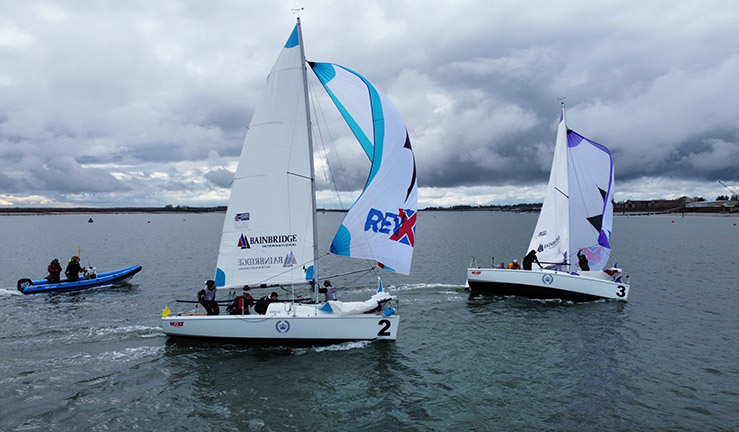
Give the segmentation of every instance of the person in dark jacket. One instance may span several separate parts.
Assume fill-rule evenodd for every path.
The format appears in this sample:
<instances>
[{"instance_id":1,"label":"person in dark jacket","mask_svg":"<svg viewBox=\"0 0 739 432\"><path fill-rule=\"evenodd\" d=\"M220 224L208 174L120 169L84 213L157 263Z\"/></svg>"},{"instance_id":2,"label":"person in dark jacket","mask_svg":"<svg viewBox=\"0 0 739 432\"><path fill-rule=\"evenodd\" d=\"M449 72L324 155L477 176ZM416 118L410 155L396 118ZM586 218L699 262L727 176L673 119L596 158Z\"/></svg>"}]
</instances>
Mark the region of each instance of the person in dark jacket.
<instances>
[{"instance_id":1,"label":"person in dark jacket","mask_svg":"<svg viewBox=\"0 0 739 432\"><path fill-rule=\"evenodd\" d=\"M536 262L539 267L542 268L541 264L540 264L536 255L536 250L532 250L524 257L523 262L523 269L526 270L532 270L532 266L533 262Z\"/></svg>"},{"instance_id":2,"label":"person in dark jacket","mask_svg":"<svg viewBox=\"0 0 739 432\"><path fill-rule=\"evenodd\" d=\"M577 254L580 269L583 271L589 271L589 265L587 257L579 250Z\"/></svg>"},{"instance_id":3,"label":"person in dark jacket","mask_svg":"<svg viewBox=\"0 0 739 432\"><path fill-rule=\"evenodd\" d=\"M68 281L75 281L79 280L79 275L81 268L79 261L79 257L75 255L70 259L65 272L66 278L67 276Z\"/></svg>"},{"instance_id":4,"label":"person in dark jacket","mask_svg":"<svg viewBox=\"0 0 739 432\"><path fill-rule=\"evenodd\" d=\"M60 276L62 269L58 259L54 258L50 263L47 268L49 274L46 278L49 283L58 283L60 280Z\"/></svg>"},{"instance_id":5,"label":"person in dark jacket","mask_svg":"<svg viewBox=\"0 0 739 432\"><path fill-rule=\"evenodd\" d=\"M254 310L259 314L266 314L268 307L271 302L277 301L279 295L275 292L273 292L268 296L264 296L257 301Z\"/></svg>"}]
</instances>

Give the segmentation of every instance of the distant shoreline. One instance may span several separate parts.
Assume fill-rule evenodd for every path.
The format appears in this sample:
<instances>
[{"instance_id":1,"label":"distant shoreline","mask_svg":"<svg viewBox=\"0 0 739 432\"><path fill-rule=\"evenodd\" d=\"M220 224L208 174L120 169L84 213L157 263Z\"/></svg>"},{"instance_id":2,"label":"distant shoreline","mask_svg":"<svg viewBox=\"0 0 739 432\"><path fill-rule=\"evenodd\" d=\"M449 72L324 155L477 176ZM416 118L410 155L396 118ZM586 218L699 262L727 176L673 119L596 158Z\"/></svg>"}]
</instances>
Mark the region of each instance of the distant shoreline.
<instances>
[{"instance_id":1,"label":"distant shoreline","mask_svg":"<svg viewBox=\"0 0 739 432\"><path fill-rule=\"evenodd\" d=\"M176 207L167 206L163 207L118 207L108 208L86 207L60 208L0 208L0 215L31 215L54 214L106 214L129 213L203 213L226 212L226 206L206 207Z\"/></svg>"},{"instance_id":2,"label":"distant shoreline","mask_svg":"<svg viewBox=\"0 0 739 432\"><path fill-rule=\"evenodd\" d=\"M227 206L200 207L182 206L166 206L164 207L113 207L109 208L89 207L49 208L0 208L0 216L25 215L81 214L183 214L214 213L226 213ZM739 208L724 208L712 207L690 208L681 207L668 209L632 209L618 208L614 209L614 216L629 215L633 216L686 214L695 215L707 214L720 215L739 215ZM464 205L448 207L431 207L419 210L423 212L444 211L493 211L523 213L538 213L541 209L541 203L528 203L524 204L479 206L468 206ZM316 212L334 212L345 213L347 210L333 209L325 209L319 208Z\"/></svg>"}]
</instances>

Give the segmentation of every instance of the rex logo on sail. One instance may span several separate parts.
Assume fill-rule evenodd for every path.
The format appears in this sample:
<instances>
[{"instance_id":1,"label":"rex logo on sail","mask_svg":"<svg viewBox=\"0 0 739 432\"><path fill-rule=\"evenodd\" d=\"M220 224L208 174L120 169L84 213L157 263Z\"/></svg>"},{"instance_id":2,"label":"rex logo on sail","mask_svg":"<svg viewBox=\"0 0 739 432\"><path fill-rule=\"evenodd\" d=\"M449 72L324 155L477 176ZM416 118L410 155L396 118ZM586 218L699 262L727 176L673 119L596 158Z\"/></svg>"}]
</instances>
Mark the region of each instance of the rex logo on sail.
<instances>
[{"instance_id":1,"label":"rex logo on sail","mask_svg":"<svg viewBox=\"0 0 739 432\"><path fill-rule=\"evenodd\" d=\"M408 209L399 209L397 214L390 212L383 212L372 207L367 216L364 227L364 231L371 230L376 233L391 234L388 239L399 242L413 247L415 240L416 211Z\"/></svg>"}]
</instances>

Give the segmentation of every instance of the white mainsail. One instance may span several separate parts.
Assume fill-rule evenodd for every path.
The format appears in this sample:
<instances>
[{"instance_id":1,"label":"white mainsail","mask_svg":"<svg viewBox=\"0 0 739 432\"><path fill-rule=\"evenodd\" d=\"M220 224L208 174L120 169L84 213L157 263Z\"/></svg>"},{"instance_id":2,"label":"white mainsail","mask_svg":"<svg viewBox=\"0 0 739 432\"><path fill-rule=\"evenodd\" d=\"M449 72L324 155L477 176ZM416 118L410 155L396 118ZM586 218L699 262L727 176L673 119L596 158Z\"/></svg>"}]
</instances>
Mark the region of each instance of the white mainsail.
<instances>
[{"instance_id":1,"label":"white mainsail","mask_svg":"<svg viewBox=\"0 0 739 432\"><path fill-rule=\"evenodd\" d=\"M278 58L267 80L267 84L251 120L233 182L222 234L215 279L217 287L228 287L259 284L289 284L306 282L303 267L312 265L314 260L314 218L311 165L312 157L308 141L308 130L304 82L304 66L297 25Z\"/></svg>"},{"instance_id":2,"label":"white mainsail","mask_svg":"<svg viewBox=\"0 0 739 432\"><path fill-rule=\"evenodd\" d=\"M567 129L565 111L563 106L559 125L551 173L542 209L528 249L537 251L538 259L542 262L568 264L573 271L579 268L575 257L578 251L582 251L588 259L591 270L601 270L606 266L610 253L610 238L613 221L613 206L614 174L612 158L607 148L576 133Z\"/></svg>"},{"instance_id":3,"label":"white mainsail","mask_svg":"<svg viewBox=\"0 0 739 432\"><path fill-rule=\"evenodd\" d=\"M415 239L415 226L417 215L417 187L414 155L406 129L399 112L389 99L361 75L339 65L326 63L311 63L314 72L322 83L372 163L364 190L345 217L331 245L331 253L338 255L375 260L384 268L408 275L410 270Z\"/></svg>"}]
</instances>

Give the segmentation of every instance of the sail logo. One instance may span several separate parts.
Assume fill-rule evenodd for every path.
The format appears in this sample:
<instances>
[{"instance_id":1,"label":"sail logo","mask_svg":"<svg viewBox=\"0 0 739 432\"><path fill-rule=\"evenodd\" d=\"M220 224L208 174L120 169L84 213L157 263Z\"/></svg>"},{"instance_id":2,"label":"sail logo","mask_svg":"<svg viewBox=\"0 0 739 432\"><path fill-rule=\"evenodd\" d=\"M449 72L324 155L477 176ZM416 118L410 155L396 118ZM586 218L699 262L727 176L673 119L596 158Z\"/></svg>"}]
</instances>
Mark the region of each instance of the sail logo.
<instances>
[{"instance_id":1,"label":"sail logo","mask_svg":"<svg viewBox=\"0 0 739 432\"><path fill-rule=\"evenodd\" d=\"M245 212L243 213L239 213L234 216L234 228L237 229L244 229L248 228L248 223L250 219L250 214L249 212Z\"/></svg>"},{"instance_id":2,"label":"sail logo","mask_svg":"<svg viewBox=\"0 0 739 432\"><path fill-rule=\"evenodd\" d=\"M242 249L249 249L250 247L250 245L246 237L242 234L239 239L238 244L237 246Z\"/></svg>"},{"instance_id":3,"label":"sail logo","mask_svg":"<svg viewBox=\"0 0 739 432\"><path fill-rule=\"evenodd\" d=\"M538 233L538 237L541 237L546 236L547 232L545 229L544 231L542 231Z\"/></svg>"},{"instance_id":4,"label":"sail logo","mask_svg":"<svg viewBox=\"0 0 739 432\"><path fill-rule=\"evenodd\" d=\"M248 237L248 244L253 245L259 245L263 248L279 247L290 246L296 246L298 234L288 234L286 235L276 235L258 236L254 236Z\"/></svg>"},{"instance_id":5,"label":"sail logo","mask_svg":"<svg viewBox=\"0 0 739 432\"><path fill-rule=\"evenodd\" d=\"M537 252L542 252L543 250L555 247L560 243L560 236L558 236L551 242L543 244L539 244L538 249L537 247Z\"/></svg>"},{"instance_id":6,"label":"sail logo","mask_svg":"<svg viewBox=\"0 0 739 432\"><path fill-rule=\"evenodd\" d=\"M283 267L291 267L297 264L297 260L293 253L292 249L287 255L284 260Z\"/></svg>"},{"instance_id":7,"label":"sail logo","mask_svg":"<svg viewBox=\"0 0 739 432\"><path fill-rule=\"evenodd\" d=\"M257 257L245 258L238 258L236 262L238 270L249 270L271 268L274 266L279 266L283 265L284 260L283 256L278 256Z\"/></svg>"},{"instance_id":8,"label":"sail logo","mask_svg":"<svg viewBox=\"0 0 739 432\"><path fill-rule=\"evenodd\" d=\"M371 207L367 216L364 227L365 232L371 230L376 233L391 234L388 239L413 247L415 242L415 230L417 211L408 209L399 209L397 214L390 212L383 212Z\"/></svg>"}]
</instances>

